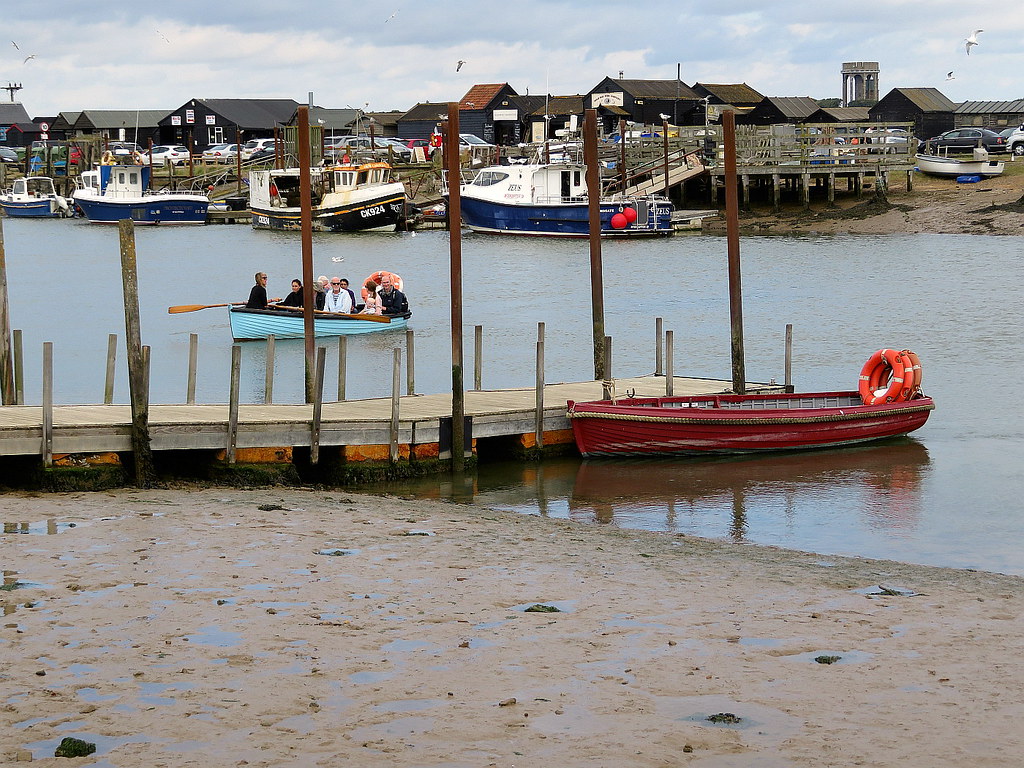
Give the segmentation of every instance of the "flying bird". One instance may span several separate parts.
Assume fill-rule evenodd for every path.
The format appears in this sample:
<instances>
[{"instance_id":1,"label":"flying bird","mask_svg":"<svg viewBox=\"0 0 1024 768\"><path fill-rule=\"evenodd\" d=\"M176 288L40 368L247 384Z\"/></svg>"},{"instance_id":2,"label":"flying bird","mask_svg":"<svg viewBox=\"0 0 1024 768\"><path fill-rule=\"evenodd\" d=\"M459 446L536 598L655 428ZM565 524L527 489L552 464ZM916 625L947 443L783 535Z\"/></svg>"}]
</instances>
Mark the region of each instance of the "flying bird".
<instances>
[{"instance_id":1,"label":"flying bird","mask_svg":"<svg viewBox=\"0 0 1024 768\"><path fill-rule=\"evenodd\" d=\"M155 29L156 33L168 44L170 44L170 40L158 29Z\"/></svg>"},{"instance_id":2,"label":"flying bird","mask_svg":"<svg viewBox=\"0 0 1024 768\"><path fill-rule=\"evenodd\" d=\"M966 45L966 51L967 55L971 55L970 54L971 47L979 44L976 36L985 30L978 29L978 30L973 31L971 35L967 38L964 41Z\"/></svg>"},{"instance_id":3,"label":"flying bird","mask_svg":"<svg viewBox=\"0 0 1024 768\"><path fill-rule=\"evenodd\" d=\"M944 78L948 81L955 79L954 75L952 71L948 72L946 78Z\"/></svg>"},{"instance_id":4,"label":"flying bird","mask_svg":"<svg viewBox=\"0 0 1024 768\"><path fill-rule=\"evenodd\" d=\"M20 51L20 48L16 42L12 40L11 43L16 49Z\"/></svg>"},{"instance_id":5,"label":"flying bird","mask_svg":"<svg viewBox=\"0 0 1024 768\"><path fill-rule=\"evenodd\" d=\"M385 21L384 23L386 24L396 17L397 13L401 10L399 9L398 9L390 15Z\"/></svg>"},{"instance_id":6,"label":"flying bird","mask_svg":"<svg viewBox=\"0 0 1024 768\"><path fill-rule=\"evenodd\" d=\"M36 58L36 54L30 54L23 60L23 64L25 64L30 60Z\"/></svg>"},{"instance_id":7,"label":"flying bird","mask_svg":"<svg viewBox=\"0 0 1024 768\"><path fill-rule=\"evenodd\" d=\"M459 60L457 63L456 72L460 71L461 67L467 62L463 60Z\"/></svg>"}]
</instances>

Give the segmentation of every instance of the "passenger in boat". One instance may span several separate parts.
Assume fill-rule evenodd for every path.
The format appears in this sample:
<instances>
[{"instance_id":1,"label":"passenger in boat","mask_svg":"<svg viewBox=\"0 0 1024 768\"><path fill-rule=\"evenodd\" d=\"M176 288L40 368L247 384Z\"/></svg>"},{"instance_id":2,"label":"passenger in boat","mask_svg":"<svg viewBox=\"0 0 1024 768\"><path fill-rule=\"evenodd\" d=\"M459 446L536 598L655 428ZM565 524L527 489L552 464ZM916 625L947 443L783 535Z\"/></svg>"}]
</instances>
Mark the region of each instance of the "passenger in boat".
<instances>
[{"instance_id":1,"label":"passenger in boat","mask_svg":"<svg viewBox=\"0 0 1024 768\"><path fill-rule=\"evenodd\" d=\"M303 287L300 279L293 279L291 283L292 291L277 306L303 308Z\"/></svg>"},{"instance_id":2,"label":"passenger in boat","mask_svg":"<svg viewBox=\"0 0 1024 768\"><path fill-rule=\"evenodd\" d=\"M330 281L327 276L322 275L317 278L315 285L314 283L315 295L315 309L323 311L326 292L330 290L329 285Z\"/></svg>"},{"instance_id":3,"label":"passenger in boat","mask_svg":"<svg viewBox=\"0 0 1024 768\"><path fill-rule=\"evenodd\" d=\"M356 306L356 302L355 297L353 291L349 287L349 281L345 277L340 279L341 284L341 288L348 293L351 300L352 306L354 309Z\"/></svg>"},{"instance_id":4,"label":"passenger in boat","mask_svg":"<svg viewBox=\"0 0 1024 768\"><path fill-rule=\"evenodd\" d=\"M376 285L368 285L364 308L362 310L362 314L375 315L382 314L380 306L380 302L376 290Z\"/></svg>"},{"instance_id":5,"label":"passenger in boat","mask_svg":"<svg viewBox=\"0 0 1024 768\"><path fill-rule=\"evenodd\" d=\"M405 295L394 287L391 274L385 272L381 278L381 285L380 289L377 293L381 309L381 314L390 315L405 314L408 310L408 302Z\"/></svg>"},{"instance_id":6,"label":"passenger in boat","mask_svg":"<svg viewBox=\"0 0 1024 768\"><path fill-rule=\"evenodd\" d=\"M257 272L255 275L255 284L251 290L249 298L246 304L246 308L266 309L268 305L268 300L266 288L267 280L267 274L263 272ZM276 302L282 301L278 298L272 301Z\"/></svg>"},{"instance_id":7,"label":"passenger in boat","mask_svg":"<svg viewBox=\"0 0 1024 768\"><path fill-rule=\"evenodd\" d=\"M342 289L340 277L332 277L330 281L330 286L331 290L327 291L325 295L324 310L330 312L351 313L352 309L352 302L349 293Z\"/></svg>"}]
</instances>

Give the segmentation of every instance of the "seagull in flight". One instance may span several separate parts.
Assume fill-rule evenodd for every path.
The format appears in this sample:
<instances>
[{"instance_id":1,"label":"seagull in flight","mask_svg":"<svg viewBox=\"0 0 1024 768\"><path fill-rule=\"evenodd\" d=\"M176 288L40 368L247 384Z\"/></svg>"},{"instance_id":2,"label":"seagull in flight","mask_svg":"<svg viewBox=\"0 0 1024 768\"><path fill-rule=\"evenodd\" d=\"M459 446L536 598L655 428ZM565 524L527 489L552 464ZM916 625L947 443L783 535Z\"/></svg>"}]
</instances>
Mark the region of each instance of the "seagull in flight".
<instances>
[{"instance_id":1,"label":"seagull in flight","mask_svg":"<svg viewBox=\"0 0 1024 768\"><path fill-rule=\"evenodd\" d=\"M978 29L973 31L971 35L965 39L966 49L967 55L971 55L970 54L971 47L980 44L976 36L985 30Z\"/></svg>"},{"instance_id":2,"label":"seagull in flight","mask_svg":"<svg viewBox=\"0 0 1024 768\"><path fill-rule=\"evenodd\" d=\"M395 11L386 19L384 23L386 24L396 17L398 12L400 11L400 8Z\"/></svg>"},{"instance_id":3,"label":"seagull in flight","mask_svg":"<svg viewBox=\"0 0 1024 768\"><path fill-rule=\"evenodd\" d=\"M172 43L171 42L159 29L155 29L156 33L168 44Z\"/></svg>"},{"instance_id":4,"label":"seagull in flight","mask_svg":"<svg viewBox=\"0 0 1024 768\"><path fill-rule=\"evenodd\" d=\"M954 75L952 71L948 72L946 78L944 78L948 81L955 79Z\"/></svg>"},{"instance_id":5,"label":"seagull in flight","mask_svg":"<svg viewBox=\"0 0 1024 768\"><path fill-rule=\"evenodd\" d=\"M457 63L456 72L460 71L461 67L467 62L463 60L459 60Z\"/></svg>"},{"instance_id":6,"label":"seagull in flight","mask_svg":"<svg viewBox=\"0 0 1024 768\"><path fill-rule=\"evenodd\" d=\"M23 60L23 64L25 64L30 60L36 58L36 54L30 54Z\"/></svg>"},{"instance_id":7,"label":"seagull in flight","mask_svg":"<svg viewBox=\"0 0 1024 768\"><path fill-rule=\"evenodd\" d=\"M12 40L11 43L15 48L15 49L20 51L20 48L16 42Z\"/></svg>"}]
</instances>

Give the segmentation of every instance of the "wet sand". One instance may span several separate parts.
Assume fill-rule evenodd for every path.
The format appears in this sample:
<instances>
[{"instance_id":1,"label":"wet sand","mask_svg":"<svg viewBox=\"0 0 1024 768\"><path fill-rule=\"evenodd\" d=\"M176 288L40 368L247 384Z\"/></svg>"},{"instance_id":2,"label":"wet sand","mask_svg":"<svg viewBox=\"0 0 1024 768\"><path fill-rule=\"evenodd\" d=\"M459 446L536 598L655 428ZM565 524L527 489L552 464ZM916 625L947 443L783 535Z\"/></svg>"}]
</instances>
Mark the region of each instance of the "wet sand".
<instances>
[{"instance_id":1,"label":"wet sand","mask_svg":"<svg viewBox=\"0 0 1024 768\"><path fill-rule=\"evenodd\" d=\"M159 766L759 766L1011 766L1022 753L1022 580L1017 577L803 553L525 516L473 506L357 496L340 491L182 489L102 493L4 496L5 523L29 522L26 533L5 532L0 541L6 584L0 647L0 756L50 765ZM72 762L51 755L65 735L97 743L97 754ZM715 723L708 716L729 713L739 722ZM560 612L526 612L534 604L558 607Z\"/></svg>"}]
</instances>

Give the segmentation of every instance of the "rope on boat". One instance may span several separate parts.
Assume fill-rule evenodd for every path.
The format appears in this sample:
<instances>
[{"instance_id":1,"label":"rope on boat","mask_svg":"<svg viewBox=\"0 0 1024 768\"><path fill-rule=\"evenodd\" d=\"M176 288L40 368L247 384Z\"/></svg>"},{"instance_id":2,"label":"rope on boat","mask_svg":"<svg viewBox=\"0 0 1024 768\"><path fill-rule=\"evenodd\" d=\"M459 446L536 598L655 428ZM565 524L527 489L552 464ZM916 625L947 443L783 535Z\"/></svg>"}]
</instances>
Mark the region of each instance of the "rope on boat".
<instances>
[{"instance_id":1,"label":"rope on boat","mask_svg":"<svg viewBox=\"0 0 1024 768\"><path fill-rule=\"evenodd\" d=\"M836 422L893 415L900 415L933 410L936 406L932 403L927 405L910 406L882 411L843 413L818 416L796 416L757 418L726 418L722 417L704 418L671 417L652 415L607 413L571 410L567 412L567 418L590 418L627 421L642 421L681 424L718 424L745 425Z\"/></svg>"}]
</instances>

